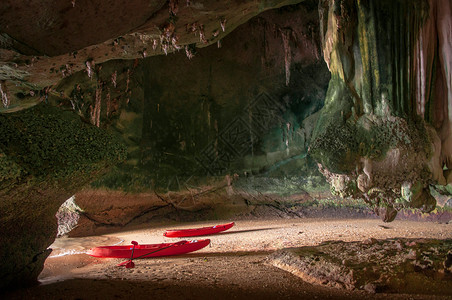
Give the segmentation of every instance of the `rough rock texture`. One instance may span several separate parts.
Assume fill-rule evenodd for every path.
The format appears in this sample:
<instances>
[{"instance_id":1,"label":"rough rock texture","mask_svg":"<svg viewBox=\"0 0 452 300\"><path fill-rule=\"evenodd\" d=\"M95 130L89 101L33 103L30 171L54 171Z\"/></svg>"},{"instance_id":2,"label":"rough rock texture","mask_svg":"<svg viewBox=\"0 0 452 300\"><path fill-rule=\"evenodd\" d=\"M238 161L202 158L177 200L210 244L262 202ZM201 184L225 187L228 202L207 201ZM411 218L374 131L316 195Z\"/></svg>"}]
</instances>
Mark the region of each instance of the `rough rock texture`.
<instances>
[{"instance_id":1,"label":"rough rock texture","mask_svg":"<svg viewBox=\"0 0 452 300\"><path fill-rule=\"evenodd\" d=\"M268 263L288 271L311 283L324 285L348 290L359 289L365 290L371 293L381 292L388 293L427 294L431 295L436 294L451 295L452 287L451 259L450 248L452 244L451 240L440 241L436 240L416 240L402 239L382 240L370 239L363 242L326 242L318 246L286 249L280 250L268 256Z\"/></svg>"},{"instance_id":2,"label":"rough rock texture","mask_svg":"<svg viewBox=\"0 0 452 300\"><path fill-rule=\"evenodd\" d=\"M75 204L85 209L77 209L77 217L71 211L66 219L72 220L78 219L76 227L66 234L70 237L78 237L90 235L98 235L135 228L141 228L150 224L194 221L203 220L255 220L269 218L277 220L292 219L320 218L325 219L351 219L362 218L371 220L377 217L364 201L349 199L342 199L338 196L333 196L329 193L307 193L291 194L286 196L278 194L259 194L247 191L234 183L229 185L227 178L209 186L197 187L179 191L140 193L128 193L117 191L95 190L87 189L77 193ZM452 209L444 207L435 209L433 213L425 214L409 209L405 209L398 212L398 220L409 220L440 224L450 224L452 220ZM61 223L61 228L66 228L65 224ZM390 228L385 226L381 228Z\"/></svg>"},{"instance_id":3,"label":"rough rock texture","mask_svg":"<svg viewBox=\"0 0 452 300\"><path fill-rule=\"evenodd\" d=\"M256 15L266 10L300 2L301 0L249 1L169 1L127 0L105 2L100 0L93 1L81 0L62 1L46 0L21 1L7 0L0 5L0 13L3 17L0 21L0 89L3 102L0 111L20 109L27 105L40 102L49 95L60 93L53 88L61 79L78 71L85 70L87 76L91 77L97 64L114 59L131 59L172 52L179 49L188 51L217 42L237 27Z\"/></svg>"},{"instance_id":4,"label":"rough rock texture","mask_svg":"<svg viewBox=\"0 0 452 300\"><path fill-rule=\"evenodd\" d=\"M220 181L227 175L249 189L281 193L303 193L305 189L326 188L326 183L306 153L312 131L317 118L315 113L321 108L330 75L320 55L320 41L315 31L318 26L317 4L310 1L300 4L266 12L251 20L223 39L221 49L214 45L196 51L189 60L184 52L132 61L113 61L100 64L91 81L82 71L63 79L57 87L65 96L50 96L48 100L52 105L75 111L85 120L97 126L120 133L129 147L127 163L120 166L92 186L98 188L149 193L154 189L175 191L210 184L211 177L218 176Z\"/></svg>"},{"instance_id":5,"label":"rough rock texture","mask_svg":"<svg viewBox=\"0 0 452 300\"><path fill-rule=\"evenodd\" d=\"M57 237L61 237L67 234L77 226L80 218L80 213L84 213L78 206L75 202L75 198L76 197L72 196L61 205L56 214L57 221L58 227Z\"/></svg>"},{"instance_id":6,"label":"rough rock texture","mask_svg":"<svg viewBox=\"0 0 452 300\"><path fill-rule=\"evenodd\" d=\"M48 246L55 240L57 232L57 222L55 214L61 204L83 186L102 174L112 165L125 158L125 148L118 139L101 131L97 128L82 122L71 112L65 112L50 106L42 104L25 111L0 115L0 199L0 235L1 239L0 256L2 263L0 274L0 289L34 283L42 268L45 259L49 254Z\"/></svg>"},{"instance_id":7,"label":"rough rock texture","mask_svg":"<svg viewBox=\"0 0 452 300\"><path fill-rule=\"evenodd\" d=\"M430 195L429 184L446 184L446 178L449 172L451 154L450 135L451 75L451 1L365 1L320 1L321 29L324 56L332 75L324 107L315 130L310 153L319 163L319 168L331 184L334 192L344 197L363 198L375 207L384 206L383 219L388 222L395 218L397 210L403 207L419 208L424 212L429 212L435 208L435 199Z\"/></svg>"}]
</instances>

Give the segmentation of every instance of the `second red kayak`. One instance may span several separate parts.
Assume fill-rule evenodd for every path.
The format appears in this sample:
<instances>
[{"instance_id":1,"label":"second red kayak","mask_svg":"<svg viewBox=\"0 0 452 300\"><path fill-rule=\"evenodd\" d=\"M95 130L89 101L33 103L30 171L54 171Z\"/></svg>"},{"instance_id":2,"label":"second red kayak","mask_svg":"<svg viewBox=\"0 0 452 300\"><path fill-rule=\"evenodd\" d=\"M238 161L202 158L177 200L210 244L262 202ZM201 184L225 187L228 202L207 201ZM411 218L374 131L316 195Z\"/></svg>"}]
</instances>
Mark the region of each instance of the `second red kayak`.
<instances>
[{"instance_id":1,"label":"second red kayak","mask_svg":"<svg viewBox=\"0 0 452 300\"><path fill-rule=\"evenodd\" d=\"M210 243L210 239L202 239L204 240L185 241L181 241L174 243L150 244L145 244L133 246L134 245L116 246L106 246L96 247L88 250L87 254L95 257L116 258L131 258L133 248L133 258L143 258L165 256L179 255L195 251L205 247Z\"/></svg>"},{"instance_id":2,"label":"second red kayak","mask_svg":"<svg viewBox=\"0 0 452 300\"><path fill-rule=\"evenodd\" d=\"M167 230L163 235L167 237L189 237L207 235L215 234L229 229L234 226L235 222L207 227L206 227L191 229L181 229Z\"/></svg>"}]
</instances>

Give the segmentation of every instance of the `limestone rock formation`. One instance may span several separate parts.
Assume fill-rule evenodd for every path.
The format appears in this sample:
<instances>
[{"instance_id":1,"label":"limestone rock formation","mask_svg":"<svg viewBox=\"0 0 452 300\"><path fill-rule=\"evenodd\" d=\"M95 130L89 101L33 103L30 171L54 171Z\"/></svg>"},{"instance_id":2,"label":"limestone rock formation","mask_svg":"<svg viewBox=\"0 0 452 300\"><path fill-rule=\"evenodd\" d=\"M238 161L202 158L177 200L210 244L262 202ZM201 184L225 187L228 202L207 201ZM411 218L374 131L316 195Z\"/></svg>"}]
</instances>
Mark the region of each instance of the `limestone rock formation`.
<instances>
[{"instance_id":1,"label":"limestone rock formation","mask_svg":"<svg viewBox=\"0 0 452 300\"><path fill-rule=\"evenodd\" d=\"M435 0L403 1L320 1L321 29L324 56L332 75L324 106L310 148L310 153L319 163L319 168L331 184L334 192L346 197L362 198L375 207L386 206L384 220L389 221L394 219L397 209L404 207L418 208L425 212L433 211L436 203L429 190L430 185L445 184L451 157L451 126L450 107L452 103L451 54L452 37L451 32L452 14L450 1Z\"/></svg>"},{"instance_id":2,"label":"limestone rock formation","mask_svg":"<svg viewBox=\"0 0 452 300\"><path fill-rule=\"evenodd\" d=\"M34 283L42 269L44 261L51 252L47 248L55 239L57 232L57 222L55 214L61 204L78 190L105 172L109 167L125 158L125 148L120 140L91 125L84 123L75 114L44 104L40 104L30 109L8 114L0 114L0 134L2 138L0 142L0 234L1 238L0 257L2 264L0 275L0 289Z\"/></svg>"},{"instance_id":3,"label":"limestone rock formation","mask_svg":"<svg viewBox=\"0 0 452 300\"><path fill-rule=\"evenodd\" d=\"M131 61L112 61L101 64L91 80L81 71L62 80L57 87L65 96L51 96L48 101L51 105L75 111L88 122L120 134L128 146L128 157L125 163L115 168L93 184L91 190L76 195L77 201L86 213L81 218L82 224L89 224L121 226L130 223L136 216L170 218L184 216L184 220L193 218L199 210L199 204L203 202L204 216L211 215L219 198L235 213L238 206L247 211L251 205L245 203L255 195L263 193L276 200L292 196L294 200L309 198L309 192L328 190L326 182L306 153L312 130L317 119L316 112L321 108L330 76L320 52L320 40L315 30L318 26L317 3L311 1L262 13L222 39L222 47L213 46L199 49L191 59L183 52ZM132 209L117 207L106 200L117 196L116 191L131 193L148 204L140 208L144 211L153 211L144 215ZM173 202L178 209L177 215L156 198L155 191L169 203ZM105 213L107 208L113 217L106 222L97 215ZM105 203L105 209L87 202ZM192 216L182 213L191 209ZM223 182L229 177L229 185ZM115 212L123 209L123 214Z\"/></svg>"},{"instance_id":4,"label":"limestone rock formation","mask_svg":"<svg viewBox=\"0 0 452 300\"><path fill-rule=\"evenodd\" d=\"M103 1L69 0L65 1L41 0L24 1L6 0L0 6L0 35L0 90L3 103L0 107L0 111L16 110L27 105L38 103L50 95L59 93L54 87L60 80L82 69L91 78L98 64L113 59L133 59L177 51L186 51L216 43L229 33L252 17L266 10L300 2L301 0L250 1L195 1L135 0L131 1L123 0L107 4Z\"/></svg>"},{"instance_id":5,"label":"limestone rock formation","mask_svg":"<svg viewBox=\"0 0 452 300\"><path fill-rule=\"evenodd\" d=\"M214 46L198 50L195 57L188 59L184 53L177 53L166 56L150 57L140 61L114 61L101 64L102 69L90 80L81 72L64 79L58 86L68 97L48 97L52 105L74 110L92 124L120 133L128 145L129 155L126 163L93 185L97 188L105 188L135 192L152 192L153 188L168 190L186 190L185 185L196 186L208 183L208 177L238 174L239 179L246 178L245 173L263 177L277 177L278 161L289 166L288 162L297 163L303 161L316 118L312 115L321 108L330 74L320 56L320 41L313 31L318 23L317 6L306 7L303 5L264 13L243 25L223 40L223 47ZM286 59L283 32L290 32L287 52L291 55L290 78L286 77ZM306 166L303 172L294 167L288 176L303 177L308 171Z\"/></svg>"}]
</instances>

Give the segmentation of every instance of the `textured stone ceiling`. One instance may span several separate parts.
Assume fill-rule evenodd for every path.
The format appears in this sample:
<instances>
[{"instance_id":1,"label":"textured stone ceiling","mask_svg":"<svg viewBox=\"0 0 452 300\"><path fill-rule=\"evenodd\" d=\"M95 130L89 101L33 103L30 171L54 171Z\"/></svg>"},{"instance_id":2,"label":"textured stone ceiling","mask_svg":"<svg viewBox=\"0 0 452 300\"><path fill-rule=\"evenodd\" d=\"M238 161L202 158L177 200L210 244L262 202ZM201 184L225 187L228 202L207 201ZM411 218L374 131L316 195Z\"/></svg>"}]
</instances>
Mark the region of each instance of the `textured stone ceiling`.
<instances>
[{"instance_id":1,"label":"textured stone ceiling","mask_svg":"<svg viewBox=\"0 0 452 300\"><path fill-rule=\"evenodd\" d=\"M86 70L88 77L97 64L114 59L133 59L175 51L189 51L191 47L204 47L220 40L238 26L261 12L269 9L302 2L297 0L249 1L156 1L134 0L103 1L73 0L58 1L54 0L35 0L27 1L7 0L0 3L0 79L2 99L1 111L17 110L43 101L45 94L54 92L51 88L63 78L81 70Z\"/></svg>"},{"instance_id":2,"label":"textured stone ceiling","mask_svg":"<svg viewBox=\"0 0 452 300\"><path fill-rule=\"evenodd\" d=\"M149 18L163 7L166 1L119 0L111 1L91 0L77 0L57 1L53 0L35 1L16 1L10 0L3 4L0 11L2 17L0 24L3 32L12 38L15 42L13 46L26 55L37 55L56 56L84 48L88 46L95 45L128 33L147 22Z\"/></svg>"}]
</instances>

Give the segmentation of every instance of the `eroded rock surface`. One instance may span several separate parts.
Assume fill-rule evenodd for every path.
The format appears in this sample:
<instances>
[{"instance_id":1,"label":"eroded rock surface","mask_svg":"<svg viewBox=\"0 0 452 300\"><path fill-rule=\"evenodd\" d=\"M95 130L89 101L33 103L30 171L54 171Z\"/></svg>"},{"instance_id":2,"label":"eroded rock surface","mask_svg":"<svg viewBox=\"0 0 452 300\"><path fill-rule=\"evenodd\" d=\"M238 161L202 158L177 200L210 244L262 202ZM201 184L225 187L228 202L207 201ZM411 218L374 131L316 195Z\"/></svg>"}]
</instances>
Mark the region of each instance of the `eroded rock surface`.
<instances>
[{"instance_id":1,"label":"eroded rock surface","mask_svg":"<svg viewBox=\"0 0 452 300\"><path fill-rule=\"evenodd\" d=\"M60 80L78 71L85 70L87 76L91 77L98 64L114 59L133 59L177 51L187 51L187 56L193 49L216 43L237 27L256 15L266 10L300 2L301 0L253 1L179 1L146 1L142 0L122 1L107 4L101 0L93 1L76 0L68 1L11 1L3 1L0 7L2 18L1 22L0 57L0 87L3 103L1 111L22 109L29 103L34 104L43 101L48 95L60 93L53 88Z\"/></svg>"},{"instance_id":2,"label":"eroded rock surface","mask_svg":"<svg viewBox=\"0 0 452 300\"><path fill-rule=\"evenodd\" d=\"M290 272L308 282L347 290L360 289L372 293L379 292L404 294L402 293L451 295L452 287L452 274L450 268L450 248L452 244L452 240L427 240L421 239L415 240L405 239L377 240L372 238L362 242L343 242L339 241L322 243L318 246L287 249L280 250L269 256L268 263Z\"/></svg>"},{"instance_id":3,"label":"eroded rock surface","mask_svg":"<svg viewBox=\"0 0 452 300\"><path fill-rule=\"evenodd\" d=\"M450 53L451 45L451 1L379 1L357 2L345 0L341 1L321 1L320 8L324 57L332 74L329 88L309 153L319 162L319 168L333 187L334 192L344 197L362 198L376 208L384 206L383 220L388 221L394 220L397 210L403 207L419 208L424 212L431 212L437 203L430 193L430 185L446 184L450 166L450 106L452 102L450 73L451 67Z\"/></svg>"},{"instance_id":4,"label":"eroded rock surface","mask_svg":"<svg viewBox=\"0 0 452 300\"><path fill-rule=\"evenodd\" d=\"M317 4L311 1L266 12L251 20L223 39L220 49L215 45L198 50L190 60L183 52L137 60L117 60L99 64L91 80L81 71L61 80L57 87L63 94L47 98L50 105L74 111L86 121L101 128L119 133L128 146L128 160L99 181L93 183L93 187L139 193L152 193L156 188L161 192L183 190L188 188L208 186L211 178L222 180L227 175L232 180L240 180L251 189L276 193L303 193L306 189L327 188L325 181L315 167L314 161L305 155L318 116L316 112L321 108L330 76L320 52L320 40L315 30L318 26ZM249 177L260 176L255 180Z\"/></svg>"}]
</instances>

